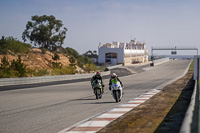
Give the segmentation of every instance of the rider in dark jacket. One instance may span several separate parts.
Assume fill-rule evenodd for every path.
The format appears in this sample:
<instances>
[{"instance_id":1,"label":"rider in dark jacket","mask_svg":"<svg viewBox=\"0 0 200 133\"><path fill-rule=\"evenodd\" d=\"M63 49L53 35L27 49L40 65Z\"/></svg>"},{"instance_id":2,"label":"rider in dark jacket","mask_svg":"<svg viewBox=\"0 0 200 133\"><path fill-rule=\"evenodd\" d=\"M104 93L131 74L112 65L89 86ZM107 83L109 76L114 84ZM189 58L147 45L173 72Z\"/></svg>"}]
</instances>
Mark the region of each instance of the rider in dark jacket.
<instances>
[{"instance_id":1,"label":"rider in dark jacket","mask_svg":"<svg viewBox=\"0 0 200 133\"><path fill-rule=\"evenodd\" d=\"M91 85L94 90L93 86L94 82L98 79L99 80L101 80L102 86L102 91L104 94L104 86L101 74L102 73L98 72L92 77L91 81Z\"/></svg>"}]
</instances>

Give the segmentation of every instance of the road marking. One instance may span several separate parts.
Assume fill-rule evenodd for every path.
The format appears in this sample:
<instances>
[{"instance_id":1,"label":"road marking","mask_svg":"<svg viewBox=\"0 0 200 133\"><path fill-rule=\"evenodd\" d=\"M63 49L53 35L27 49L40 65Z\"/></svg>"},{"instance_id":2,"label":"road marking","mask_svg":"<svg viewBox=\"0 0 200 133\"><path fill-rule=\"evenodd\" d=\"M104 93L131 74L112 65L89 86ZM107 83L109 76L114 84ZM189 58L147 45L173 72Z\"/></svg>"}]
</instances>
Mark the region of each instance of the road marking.
<instances>
[{"instance_id":1,"label":"road marking","mask_svg":"<svg viewBox=\"0 0 200 133\"><path fill-rule=\"evenodd\" d=\"M145 100L148 100L149 98L150 97L147 98L143 97L145 98L141 97L142 98L139 97L135 99Z\"/></svg>"},{"instance_id":2,"label":"road marking","mask_svg":"<svg viewBox=\"0 0 200 133\"><path fill-rule=\"evenodd\" d=\"M140 104L146 101L142 100L131 100L127 102L129 103L133 103Z\"/></svg>"},{"instance_id":3,"label":"road marking","mask_svg":"<svg viewBox=\"0 0 200 133\"><path fill-rule=\"evenodd\" d=\"M102 128L103 127L76 127L74 128L70 131L75 131L75 132L80 131L84 131L87 132L85 131L89 132L93 131L93 132Z\"/></svg>"},{"instance_id":4,"label":"road marking","mask_svg":"<svg viewBox=\"0 0 200 133\"><path fill-rule=\"evenodd\" d=\"M124 113L115 114L117 113L113 114L109 114L105 113L101 115L96 117L97 118L117 118L123 115Z\"/></svg>"},{"instance_id":5,"label":"road marking","mask_svg":"<svg viewBox=\"0 0 200 133\"><path fill-rule=\"evenodd\" d=\"M119 105L112 109L108 111L94 116L82 121L82 122L76 124L71 126L71 127L64 129L57 133L95 133L106 126L107 125L111 122L128 112L134 108L138 106L146 101L156 94L160 92L162 90L156 90L154 89L150 91L143 94L136 98L132 99L128 101L127 102L127 103Z\"/></svg>"},{"instance_id":6,"label":"road marking","mask_svg":"<svg viewBox=\"0 0 200 133\"><path fill-rule=\"evenodd\" d=\"M66 132L69 133L96 133L96 131L68 131L70 132Z\"/></svg>"},{"instance_id":7,"label":"road marking","mask_svg":"<svg viewBox=\"0 0 200 133\"><path fill-rule=\"evenodd\" d=\"M115 108L110 111L113 112L118 111L116 112L121 111L127 111L127 112L131 110L131 108Z\"/></svg>"},{"instance_id":8,"label":"road marking","mask_svg":"<svg viewBox=\"0 0 200 133\"><path fill-rule=\"evenodd\" d=\"M78 127L103 127L110 123L112 121L88 121L82 124L77 126ZM118 117L113 117L116 118Z\"/></svg>"},{"instance_id":9,"label":"road marking","mask_svg":"<svg viewBox=\"0 0 200 133\"><path fill-rule=\"evenodd\" d=\"M112 121L116 119L117 118L93 118L95 119L91 119L91 121Z\"/></svg>"},{"instance_id":10,"label":"road marking","mask_svg":"<svg viewBox=\"0 0 200 133\"><path fill-rule=\"evenodd\" d=\"M141 104L122 104L121 107L135 107Z\"/></svg>"}]
</instances>

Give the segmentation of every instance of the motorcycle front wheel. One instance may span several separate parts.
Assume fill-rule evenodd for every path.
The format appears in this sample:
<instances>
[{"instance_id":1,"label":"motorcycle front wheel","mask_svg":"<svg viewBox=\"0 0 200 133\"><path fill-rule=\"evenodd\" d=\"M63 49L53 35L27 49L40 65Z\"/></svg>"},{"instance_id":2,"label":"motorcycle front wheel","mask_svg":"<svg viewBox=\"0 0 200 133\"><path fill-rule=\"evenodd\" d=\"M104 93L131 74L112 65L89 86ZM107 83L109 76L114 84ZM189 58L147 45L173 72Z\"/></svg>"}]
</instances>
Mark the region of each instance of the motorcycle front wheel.
<instances>
[{"instance_id":1,"label":"motorcycle front wheel","mask_svg":"<svg viewBox=\"0 0 200 133\"><path fill-rule=\"evenodd\" d=\"M120 101L120 91L118 91L114 90L113 93L115 100L117 103Z\"/></svg>"}]
</instances>

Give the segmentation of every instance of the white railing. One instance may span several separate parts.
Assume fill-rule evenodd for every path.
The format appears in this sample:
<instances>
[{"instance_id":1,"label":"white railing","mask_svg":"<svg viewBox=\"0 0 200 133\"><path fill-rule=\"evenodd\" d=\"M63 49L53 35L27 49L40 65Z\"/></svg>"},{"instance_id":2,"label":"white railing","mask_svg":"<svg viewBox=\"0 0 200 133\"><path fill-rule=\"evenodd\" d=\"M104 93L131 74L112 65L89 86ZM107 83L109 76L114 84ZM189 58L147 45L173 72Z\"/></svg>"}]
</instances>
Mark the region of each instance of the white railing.
<instances>
[{"instance_id":1,"label":"white railing","mask_svg":"<svg viewBox=\"0 0 200 133\"><path fill-rule=\"evenodd\" d=\"M26 84L30 84L41 83L47 82L60 81L68 80L83 79L90 78L96 73L91 73L87 74L83 74L67 75L51 76L45 76L33 77L29 77L13 78L0 78L0 86L18 85ZM107 72L102 72L101 75L104 76L109 75L110 73L110 71L105 71Z\"/></svg>"}]
</instances>

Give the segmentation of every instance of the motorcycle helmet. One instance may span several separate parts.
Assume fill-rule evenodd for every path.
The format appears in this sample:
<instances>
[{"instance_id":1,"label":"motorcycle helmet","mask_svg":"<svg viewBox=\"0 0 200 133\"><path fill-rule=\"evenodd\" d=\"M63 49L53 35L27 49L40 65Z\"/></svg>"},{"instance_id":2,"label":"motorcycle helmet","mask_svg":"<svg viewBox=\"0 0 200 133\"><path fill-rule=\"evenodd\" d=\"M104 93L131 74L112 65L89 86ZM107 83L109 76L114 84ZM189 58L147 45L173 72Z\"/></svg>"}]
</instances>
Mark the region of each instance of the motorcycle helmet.
<instances>
[{"instance_id":1,"label":"motorcycle helmet","mask_svg":"<svg viewBox=\"0 0 200 133\"><path fill-rule=\"evenodd\" d=\"M101 77L101 73L99 72L97 72L96 75L97 78Z\"/></svg>"},{"instance_id":2,"label":"motorcycle helmet","mask_svg":"<svg viewBox=\"0 0 200 133\"><path fill-rule=\"evenodd\" d=\"M115 74L114 72L111 76L112 80L113 79L118 76L117 75L116 72Z\"/></svg>"}]
</instances>

